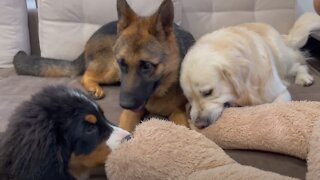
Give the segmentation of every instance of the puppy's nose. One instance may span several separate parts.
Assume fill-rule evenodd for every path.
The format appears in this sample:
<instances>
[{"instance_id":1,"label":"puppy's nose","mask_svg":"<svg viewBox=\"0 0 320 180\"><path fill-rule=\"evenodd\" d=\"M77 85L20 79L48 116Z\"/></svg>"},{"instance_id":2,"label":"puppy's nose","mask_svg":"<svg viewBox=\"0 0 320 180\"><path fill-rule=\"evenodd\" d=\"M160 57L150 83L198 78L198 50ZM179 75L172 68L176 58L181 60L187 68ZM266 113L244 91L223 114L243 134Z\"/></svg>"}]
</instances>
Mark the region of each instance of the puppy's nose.
<instances>
[{"instance_id":1,"label":"puppy's nose","mask_svg":"<svg viewBox=\"0 0 320 180\"><path fill-rule=\"evenodd\" d=\"M121 143L122 142L128 141L133 138L133 136L134 135L130 134L126 136L122 139Z\"/></svg>"},{"instance_id":2,"label":"puppy's nose","mask_svg":"<svg viewBox=\"0 0 320 180\"><path fill-rule=\"evenodd\" d=\"M195 126L200 129L202 129L208 127L210 124L210 120L207 118L198 118L195 122Z\"/></svg>"}]
</instances>

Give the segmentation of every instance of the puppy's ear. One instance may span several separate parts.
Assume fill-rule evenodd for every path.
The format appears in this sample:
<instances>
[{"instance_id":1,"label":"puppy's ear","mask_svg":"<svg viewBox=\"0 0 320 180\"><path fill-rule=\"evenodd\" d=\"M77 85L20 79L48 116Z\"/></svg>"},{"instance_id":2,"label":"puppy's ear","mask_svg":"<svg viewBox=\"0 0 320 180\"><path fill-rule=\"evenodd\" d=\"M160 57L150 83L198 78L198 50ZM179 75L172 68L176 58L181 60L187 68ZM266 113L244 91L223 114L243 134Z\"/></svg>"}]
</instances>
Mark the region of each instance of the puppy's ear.
<instances>
[{"instance_id":1,"label":"puppy's ear","mask_svg":"<svg viewBox=\"0 0 320 180\"><path fill-rule=\"evenodd\" d=\"M238 77L232 72L234 71L224 69L222 70L221 71L222 77L230 83L233 89L232 89L235 94L237 97L241 96L241 95L243 91L243 87L246 87L243 84L243 82L241 78L242 77Z\"/></svg>"},{"instance_id":2,"label":"puppy's ear","mask_svg":"<svg viewBox=\"0 0 320 180\"><path fill-rule=\"evenodd\" d=\"M132 23L137 17L136 13L133 11L129 5L126 0L117 0L117 8L118 18L118 22L117 29L119 34L122 31Z\"/></svg>"},{"instance_id":3,"label":"puppy's ear","mask_svg":"<svg viewBox=\"0 0 320 180\"><path fill-rule=\"evenodd\" d=\"M173 30L174 10L173 4L172 0L163 0L162 4L161 4L156 13L155 13L151 16L149 20L150 20L149 32L156 37L162 38L162 39L167 37Z\"/></svg>"}]
</instances>

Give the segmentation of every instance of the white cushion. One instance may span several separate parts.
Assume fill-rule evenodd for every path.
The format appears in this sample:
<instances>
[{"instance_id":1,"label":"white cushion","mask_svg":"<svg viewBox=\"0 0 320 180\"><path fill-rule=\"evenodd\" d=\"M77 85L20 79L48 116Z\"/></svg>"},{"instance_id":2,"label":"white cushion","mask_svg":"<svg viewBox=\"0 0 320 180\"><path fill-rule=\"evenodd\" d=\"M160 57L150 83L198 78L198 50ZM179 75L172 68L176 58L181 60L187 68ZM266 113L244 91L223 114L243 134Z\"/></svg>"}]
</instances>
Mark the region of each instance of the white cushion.
<instances>
[{"instance_id":1,"label":"white cushion","mask_svg":"<svg viewBox=\"0 0 320 180\"><path fill-rule=\"evenodd\" d=\"M39 36L41 55L45 57L66 59L67 60L72 60L78 56L83 50L85 43L96 30L102 25L117 19L116 4L116 0L42 0L38 0L39 20ZM139 15L145 16L150 15L155 12L162 0L128 0L128 2ZM181 8L179 0L174 0L176 14L175 21L180 23Z\"/></svg>"},{"instance_id":2,"label":"white cushion","mask_svg":"<svg viewBox=\"0 0 320 180\"><path fill-rule=\"evenodd\" d=\"M195 0L182 0L182 7L183 13L181 25L186 29L188 29L197 39L204 34L223 27L235 25L246 22L261 22L270 24L282 33L287 33L291 27L292 27L296 17L296 12L295 8L296 0L203 0L199 1Z\"/></svg>"},{"instance_id":3,"label":"white cushion","mask_svg":"<svg viewBox=\"0 0 320 180\"><path fill-rule=\"evenodd\" d=\"M41 53L45 57L58 58L71 60L77 57L83 50L85 44L89 37L102 25L106 23L117 19L116 6L116 0L38 0L39 10L39 34ZM295 8L296 0L200 0L173 0L175 7L175 22L179 24L198 38L204 34L223 27L234 25L246 22L262 22L271 24L282 33L287 33L292 26L296 18L296 12ZM146 16L152 14L163 0L128 0L128 2L138 14Z\"/></svg>"},{"instance_id":4,"label":"white cushion","mask_svg":"<svg viewBox=\"0 0 320 180\"><path fill-rule=\"evenodd\" d=\"M23 50L30 54L29 30L28 32L28 21L26 1L24 0L0 0L0 8L1 6L0 15L0 68L12 67L12 63L13 57L19 50Z\"/></svg>"}]
</instances>

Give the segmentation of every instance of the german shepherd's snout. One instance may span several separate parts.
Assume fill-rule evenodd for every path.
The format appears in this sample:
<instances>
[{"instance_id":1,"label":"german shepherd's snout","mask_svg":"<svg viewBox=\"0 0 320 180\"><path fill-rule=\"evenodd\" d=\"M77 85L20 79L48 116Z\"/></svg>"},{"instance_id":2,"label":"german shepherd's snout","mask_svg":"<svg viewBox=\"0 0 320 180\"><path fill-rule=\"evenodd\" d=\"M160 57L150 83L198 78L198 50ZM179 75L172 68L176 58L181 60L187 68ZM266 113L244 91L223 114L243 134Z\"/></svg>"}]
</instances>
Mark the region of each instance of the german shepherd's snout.
<instances>
[{"instance_id":1,"label":"german shepherd's snout","mask_svg":"<svg viewBox=\"0 0 320 180\"><path fill-rule=\"evenodd\" d=\"M143 60L139 60L138 66L130 66L126 63L124 59L119 60L119 65L121 73L121 77L120 79L121 83L120 94L120 106L125 109L136 110L141 110L157 87L160 81L161 76L155 74L156 69L157 65L147 61Z\"/></svg>"}]
</instances>

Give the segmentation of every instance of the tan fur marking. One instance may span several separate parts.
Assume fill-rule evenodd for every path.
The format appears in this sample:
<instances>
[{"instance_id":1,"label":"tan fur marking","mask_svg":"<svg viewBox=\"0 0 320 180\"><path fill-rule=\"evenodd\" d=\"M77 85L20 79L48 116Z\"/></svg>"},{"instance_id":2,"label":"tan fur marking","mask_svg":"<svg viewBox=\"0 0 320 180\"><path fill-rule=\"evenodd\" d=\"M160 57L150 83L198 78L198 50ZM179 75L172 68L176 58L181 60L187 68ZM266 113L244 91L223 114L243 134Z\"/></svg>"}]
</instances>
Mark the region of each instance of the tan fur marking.
<instances>
[{"instance_id":1,"label":"tan fur marking","mask_svg":"<svg viewBox=\"0 0 320 180\"><path fill-rule=\"evenodd\" d=\"M71 159L70 157L69 167L70 173L76 177L78 177L85 172L91 169L99 166L103 166L107 158L107 156L111 151L106 144L106 140L102 140L100 144L96 147L96 149L89 154L87 155L78 155L72 154Z\"/></svg>"},{"instance_id":2,"label":"tan fur marking","mask_svg":"<svg viewBox=\"0 0 320 180\"><path fill-rule=\"evenodd\" d=\"M180 108L176 110L169 116L169 120L173 122L178 125L183 125L181 126L189 127L188 117L184 109L186 108L183 107L181 108Z\"/></svg>"},{"instance_id":3,"label":"tan fur marking","mask_svg":"<svg viewBox=\"0 0 320 180\"><path fill-rule=\"evenodd\" d=\"M96 116L92 114L89 114L85 116L85 121L89 122L88 123L94 124L98 121L97 120Z\"/></svg>"},{"instance_id":4,"label":"tan fur marking","mask_svg":"<svg viewBox=\"0 0 320 180\"><path fill-rule=\"evenodd\" d=\"M70 70L71 72L72 70L68 68L67 69L59 68L52 67L47 69L41 73L39 73L44 75L42 76L49 77L56 77L67 76L65 75L69 74Z\"/></svg>"},{"instance_id":5,"label":"tan fur marking","mask_svg":"<svg viewBox=\"0 0 320 180\"><path fill-rule=\"evenodd\" d=\"M136 128L134 127L139 124L144 113L143 111L138 112L134 112L129 110L123 110L120 116L119 125L119 127L123 129L128 131L129 132L134 132L132 131Z\"/></svg>"}]
</instances>

